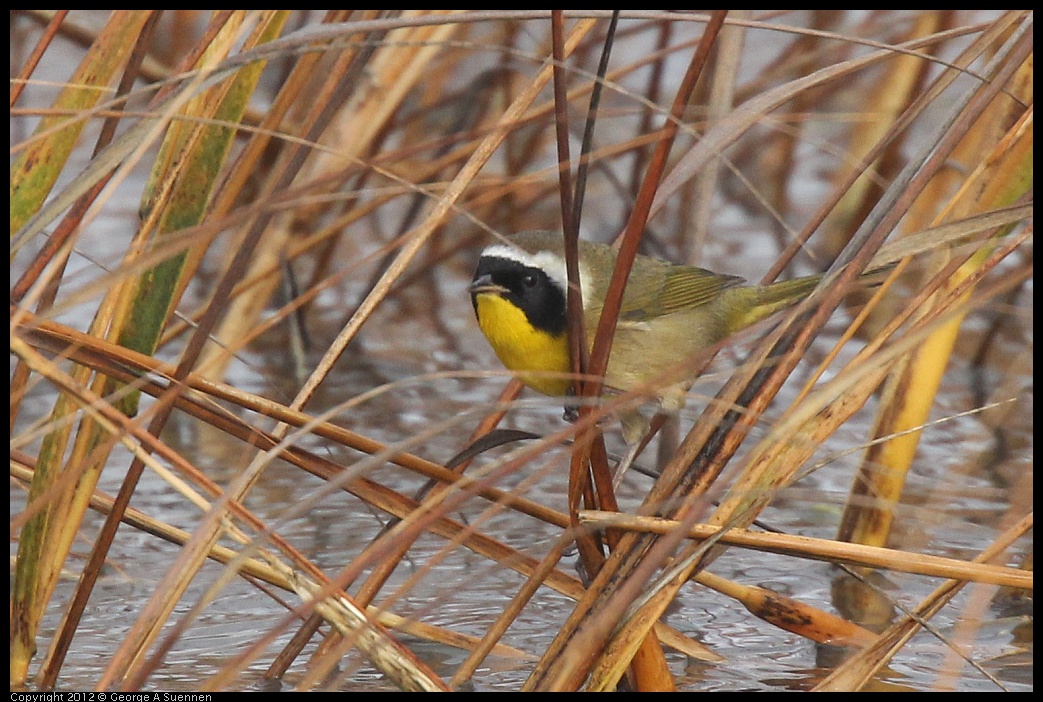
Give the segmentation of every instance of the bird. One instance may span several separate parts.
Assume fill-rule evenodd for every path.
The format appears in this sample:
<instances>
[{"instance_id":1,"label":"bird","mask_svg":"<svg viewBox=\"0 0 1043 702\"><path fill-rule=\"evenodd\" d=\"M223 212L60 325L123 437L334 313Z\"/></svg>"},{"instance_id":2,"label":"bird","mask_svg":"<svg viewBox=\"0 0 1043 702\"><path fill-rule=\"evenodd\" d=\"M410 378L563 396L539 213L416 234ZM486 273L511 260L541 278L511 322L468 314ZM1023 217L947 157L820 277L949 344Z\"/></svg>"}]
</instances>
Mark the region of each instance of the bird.
<instances>
[{"instance_id":1,"label":"bird","mask_svg":"<svg viewBox=\"0 0 1043 702\"><path fill-rule=\"evenodd\" d=\"M604 381L606 388L624 392L652 386L683 361L808 296L823 277L818 274L762 285L747 285L740 276L716 273L696 266L678 264L639 254L635 258L623 295ZM566 310L567 279L563 236L557 232L541 230L517 233L487 246L481 253L469 289L478 325L502 364L535 391L548 396L567 396L572 385ZM578 242L578 270L587 340L592 345L618 253L609 245L582 240ZM670 413L682 409L693 377L658 387L660 410ZM636 447L647 431L649 422L637 411L621 416L625 443ZM625 458L616 470L616 486L626 469Z\"/></svg>"}]
</instances>

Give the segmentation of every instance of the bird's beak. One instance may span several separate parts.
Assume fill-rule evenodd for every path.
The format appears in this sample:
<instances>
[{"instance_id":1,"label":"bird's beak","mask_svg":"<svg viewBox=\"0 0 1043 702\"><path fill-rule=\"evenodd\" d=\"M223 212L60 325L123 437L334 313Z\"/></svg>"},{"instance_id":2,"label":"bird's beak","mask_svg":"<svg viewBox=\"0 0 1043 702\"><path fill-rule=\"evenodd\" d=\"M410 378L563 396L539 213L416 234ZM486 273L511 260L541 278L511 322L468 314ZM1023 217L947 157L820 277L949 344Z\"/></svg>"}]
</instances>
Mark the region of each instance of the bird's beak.
<instances>
[{"instance_id":1,"label":"bird's beak","mask_svg":"<svg viewBox=\"0 0 1043 702\"><path fill-rule=\"evenodd\" d=\"M469 287L469 292L473 295L489 293L496 294L502 294L507 292L506 288L493 282L490 274L484 274L473 279Z\"/></svg>"}]
</instances>

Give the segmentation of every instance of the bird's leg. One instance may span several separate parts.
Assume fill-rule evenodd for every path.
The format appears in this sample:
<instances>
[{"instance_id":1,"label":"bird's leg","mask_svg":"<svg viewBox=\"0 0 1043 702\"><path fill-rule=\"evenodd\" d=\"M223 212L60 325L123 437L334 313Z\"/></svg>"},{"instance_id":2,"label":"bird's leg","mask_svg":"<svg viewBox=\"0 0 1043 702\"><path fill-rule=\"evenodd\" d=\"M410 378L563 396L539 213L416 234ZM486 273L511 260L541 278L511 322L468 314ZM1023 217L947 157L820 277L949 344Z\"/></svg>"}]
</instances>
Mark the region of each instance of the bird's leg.
<instances>
[{"instance_id":1,"label":"bird's leg","mask_svg":"<svg viewBox=\"0 0 1043 702\"><path fill-rule=\"evenodd\" d=\"M626 414L620 418L622 429L623 438L627 448L625 453L616 468L613 475L613 489L617 490L628 470L651 438L649 420L639 412L635 410Z\"/></svg>"},{"instance_id":2,"label":"bird's leg","mask_svg":"<svg viewBox=\"0 0 1043 702\"><path fill-rule=\"evenodd\" d=\"M566 399L563 410L563 420L569 423L575 423L579 418L579 407L572 399L574 395L573 387L569 387L566 393Z\"/></svg>"},{"instance_id":3,"label":"bird's leg","mask_svg":"<svg viewBox=\"0 0 1043 702\"><path fill-rule=\"evenodd\" d=\"M685 406L685 395L690 382L671 387L661 395L659 409L651 421L635 410L621 417L623 436L627 448L626 452L615 470L613 477L613 488L617 490L625 475L636 459L670 416L678 413Z\"/></svg>"}]
</instances>

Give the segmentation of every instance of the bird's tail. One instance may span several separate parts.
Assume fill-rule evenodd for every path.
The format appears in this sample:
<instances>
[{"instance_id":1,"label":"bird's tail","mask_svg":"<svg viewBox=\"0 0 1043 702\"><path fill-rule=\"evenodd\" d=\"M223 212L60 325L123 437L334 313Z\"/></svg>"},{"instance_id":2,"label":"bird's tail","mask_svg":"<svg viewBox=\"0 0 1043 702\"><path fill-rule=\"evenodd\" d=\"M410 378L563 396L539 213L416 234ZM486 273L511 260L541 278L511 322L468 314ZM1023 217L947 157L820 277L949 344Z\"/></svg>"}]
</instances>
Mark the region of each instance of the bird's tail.
<instances>
[{"instance_id":1,"label":"bird's tail","mask_svg":"<svg viewBox=\"0 0 1043 702\"><path fill-rule=\"evenodd\" d=\"M734 307L743 311L729 320L730 332L734 333L752 325L787 307L795 304L809 295L824 277L821 273L760 286L754 286L735 288L728 292L746 296L745 303ZM879 285L892 266L888 266L867 272L860 277L859 283L866 287Z\"/></svg>"}]
</instances>

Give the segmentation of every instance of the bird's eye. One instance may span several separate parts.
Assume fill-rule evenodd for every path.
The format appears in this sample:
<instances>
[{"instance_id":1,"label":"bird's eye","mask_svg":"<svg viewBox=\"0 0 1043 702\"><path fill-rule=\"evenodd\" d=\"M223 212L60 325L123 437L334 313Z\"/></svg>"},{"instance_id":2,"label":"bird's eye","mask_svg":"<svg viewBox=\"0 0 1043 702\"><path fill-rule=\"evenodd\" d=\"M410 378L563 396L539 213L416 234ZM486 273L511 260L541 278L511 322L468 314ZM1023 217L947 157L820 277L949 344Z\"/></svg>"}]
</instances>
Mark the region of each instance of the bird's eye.
<instances>
[{"instance_id":1,"label":"bird's eye","mask_svg":"<svg viewBox=\"0 0 1043 702\"><path fill-rule=\"evenodd\" d=\"M527 273L522 278L522 283L524 287L529 288L534 288L537 284L537 276L531 273Z\"/></svg>"}]
</instances>

